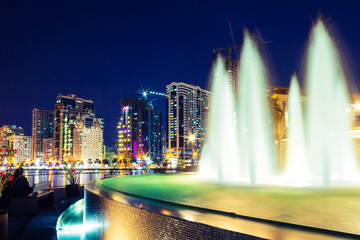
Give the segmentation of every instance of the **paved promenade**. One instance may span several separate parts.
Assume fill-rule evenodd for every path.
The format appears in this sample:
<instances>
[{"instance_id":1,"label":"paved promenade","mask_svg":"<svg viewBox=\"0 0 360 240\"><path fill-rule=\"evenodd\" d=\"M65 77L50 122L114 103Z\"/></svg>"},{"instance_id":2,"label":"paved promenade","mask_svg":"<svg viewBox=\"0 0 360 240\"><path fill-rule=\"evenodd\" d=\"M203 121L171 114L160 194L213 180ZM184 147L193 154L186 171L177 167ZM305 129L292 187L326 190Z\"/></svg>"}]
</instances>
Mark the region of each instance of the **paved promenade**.
<instances>
[{"instance_id":1,"label":"paved promenade","mask_svg":"<svg viewBox=\"0 0 360 240\"><path fill-rule=\"evenodd\" d=\"M66 210L69 206L77 201L83 197L84 192L81 186L81 193L79 197L73 198L66 198L65 189L63 188L59 188L55 189L54 194L54 201L53 205L48 207L40 208L39 213L32 217L9 217L8 222L8 239L15 240L56 240L56 226L57 220L61 213Z\"/></svg>"}]
</instances>

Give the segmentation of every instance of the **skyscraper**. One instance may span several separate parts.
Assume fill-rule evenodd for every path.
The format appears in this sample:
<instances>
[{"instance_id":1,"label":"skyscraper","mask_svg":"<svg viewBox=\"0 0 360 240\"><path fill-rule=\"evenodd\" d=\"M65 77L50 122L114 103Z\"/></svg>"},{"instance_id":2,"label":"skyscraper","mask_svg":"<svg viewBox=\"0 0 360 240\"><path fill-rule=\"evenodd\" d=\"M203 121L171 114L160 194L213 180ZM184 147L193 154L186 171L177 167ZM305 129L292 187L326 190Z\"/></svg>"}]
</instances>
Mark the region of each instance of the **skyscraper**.
<instances>
[{"instance_id":1,"label":"skyscraper","mask_svg":"<svg viewBox=\"0 0 360 240\"><path fill-rule=\"evenodd\" d=\"M145 100L134 98L129 98L121 100L122 113L118 127L119 146L118 149L120 155L127 160L138 159L146 156L154 160L159 160L161 157L161 115L160 111L154 109L152 105Z\"/></svg>"},{"instance_id":2,"label":"skyscraper","mask_svg":"<svg viewBox=\"0 0 360 240\"><path fill-rule=\"evenodd\" d=\"M153 106L154 105L148 104L147 108L148 114L148 128L147 126L148 131L146 141L149 147L149 157L157 159L160 161L161 157L162 149L162 145L161 138L162 140L161 132L162 128L161 119L161 113L159 110L155 110Z\"/></svg>"},{"instance_id":3,"label":"skyscraper","mask_svg":"<svg viewBox=\"0 0 360 240\"><path fill-rule=\"evenodd\" d=\"M233 47L227 47L229 48L214 49L214 52L225 50L229 51L228 52L225 63L226 70L228 74L231 85L234 93L237 98L238 96L238 92L239 72L240 62L241 61L232 59L232 53L231 55L232 50L238 51ZM238 55L236 58L238 59Z\"/></svg>"},{"instance_id":4,"label":"skyscraper","mask_svg":"<svg viewBox=\"0 0 360 240\"><path fill-rule=\"evenodd\" d=\"M6 145L4 146L9 146L9 137L14 135L19 136L24 136L24 129L21 127L14 125L5 125L0 128L0 146Z\"/></svg>"},{"instance_id":5,"label":"skyscraper","mask_svg":"<svg viewBox=\"0 0 360 240\"><path fill-rule=\"evenodd\" d=\"M43 141L44 139L53 138L54 111L52 110L42 110L34 108L32 114L32 154L31 158L34 160L38 160L42 161L44 160L43 155L44 157L43 146Z\"/></svg>"},{"instance_id":6,"label":"skyscraper","mask_svg":"<svg viewBox=\"0 0 360 240\"><path fill-rule=\"evenodd\" d=\"M97 159L101 159L103 152L103 131L101 127L97 127L93 126L89 128L79 125L74 130L73 158L76 160L80 160L85 163L91 160L93 163Z\"/></svg>"},{"instance_id":7,"label":"skyscraper","mask_svg":"<svg viewBox=\"0 0 360 240\"><path fill-rule=\"evenodd\" d=\"M73 144L74 130L76 126L80 126L87 128L95 127L103 129L103 118L95 118L95 109L93 101L80 98L77 98L76 95L70 94L66 96L59 94L55 105L54 124L54 157L56 161L62 161L73 160Z\"/></svg>"},{"instance_id":8,"label":"skyscraper","mask_svg":"<svg viewBox=\"0 0 360 240\"><path fill-rule=\"evenodd\" d=\"M236 60L232 60L231 58L228 58L226 62L226 69L228 73L229 77L234 93L237 98L238 95L238 91L239 73L239 65L240 61Z\"/></svg>"},{"instance_id":9,"label":"skyscraper","mask_svg":"<svg viewBox=\"0 0 360 240\"><path fill-rule=\"evenodd\" d=\"M12 160L12 163L15 165L19 164L26 160L30 159L31 155L31 136L12 135L12 136L9 137L9 146L17 150L17 152Z\"/></svg>"},{"instance_id":10,"label":"skyscraper","mask_svg":"<svg viewBox=\"0 0 360 240\"><path fill-rule=\"evenodd\" d=\"M189 161L193 156L193 153L200 149L205 136L206 124L205 122L207 113L210 105L211 95L210 91L205 90L193 85L180 82L173 82L166 86L167 102L167 117L166 115L167 123L167 152L168 158L175 166L179 160L185 160Z\"/></svg>"}]
</instances>

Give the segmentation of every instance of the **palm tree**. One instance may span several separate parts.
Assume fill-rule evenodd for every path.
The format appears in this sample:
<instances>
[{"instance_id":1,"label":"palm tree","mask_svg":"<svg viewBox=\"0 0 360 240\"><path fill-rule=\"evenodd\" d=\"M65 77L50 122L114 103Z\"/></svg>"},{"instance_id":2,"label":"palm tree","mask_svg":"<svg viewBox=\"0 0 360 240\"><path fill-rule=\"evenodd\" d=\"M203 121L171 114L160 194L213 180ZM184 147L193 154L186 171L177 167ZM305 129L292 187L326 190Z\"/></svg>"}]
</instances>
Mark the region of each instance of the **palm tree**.
<instances>
[{"instance_id":1,"label":"palm tree","mask_svg":"<svg viewBox=\"0 0 360 240\"><path fill-rule=\"evenodd\" d=\"M271 98L270 104L273 117L274 125L274 137L276 142L278 159L280 160L279 164L280 170L283 166L284 167L282 163L283 163L282 158L283 158L282 153L282 140L284 137L286 132L285 123L285 115L287 103L287 100L285 103L282 108L278 103L279 99L276 95L276 94L272 93Z\"/></svg>"}]
</instances>

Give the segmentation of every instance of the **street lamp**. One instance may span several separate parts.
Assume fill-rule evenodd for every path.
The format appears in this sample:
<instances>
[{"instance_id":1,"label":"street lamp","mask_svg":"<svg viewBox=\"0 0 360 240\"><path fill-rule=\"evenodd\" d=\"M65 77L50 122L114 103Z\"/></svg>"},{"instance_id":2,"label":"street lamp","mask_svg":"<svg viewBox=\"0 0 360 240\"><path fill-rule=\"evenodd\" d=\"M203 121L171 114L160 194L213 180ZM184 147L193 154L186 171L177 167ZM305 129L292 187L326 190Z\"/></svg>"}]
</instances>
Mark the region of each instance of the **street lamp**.
<instances>
[{"instance_id":1,"label":"street lamp","mask_svg":"<svg viewBox=\"0 0 360 240\"><path fill-rule=\"evenodd\" d=\"M188 137L188 139L190 142L194 142L196 138L195 134L191 135Z\"/></svg>"},{"instance_id":2,"label":"street lamp","mask_svg":"<svg viewBox=\"0 0 360 240\"><path fill-rule=\"evenodd\" d=\"M118 157L121 163L121 168L123 168L124 160L123 162L124 156L126 152L122 153L122 155L119 151L118 153ZM126 164L125 167L126 169Z\"/></svg>"},{"instance_id":3,"label":"street lamp","mask_svg":"<svg viewBox=\"0 0 360 240\"><path fill-rule=\"evenodd\" d=\"M187 140L183 148L183 150L182 159L180 159L180 165L178 166L184 168L186 167L186 163L187 149L189 148L193 148L194 143L196 139L196 134L194 133L192 133L187 136L184 136ZM181 158L181 154L180 152L180 158Z\"/></svg>"},{"instance_id":4,"label":"street lamp","mask_svg":"<svg viewBox=\"0 0 360 240\"><path fill-rule=\"evenodd\" d=\"M196 137L196 135L198 134L194 133L190 135L189 134L188 141L189 146L191 142L192 156L191 161L195 158L196 160L198 153L199 150L194 149L194 146L197 139L201 139Z\"/></svg>"},{"instance_id":5,"label":"street lamp","mask_svg":"<svg viewBox=\"0 0 360 240\"><path fill-rule=\"evenodd\" d=\"M197 165L197 161L198 151L200 150L194 151L194 148L193 150L192 159L196 161L196 165ZM194 165L195 165L195 164L194 163Z\"/></svg>"}]
</instances>

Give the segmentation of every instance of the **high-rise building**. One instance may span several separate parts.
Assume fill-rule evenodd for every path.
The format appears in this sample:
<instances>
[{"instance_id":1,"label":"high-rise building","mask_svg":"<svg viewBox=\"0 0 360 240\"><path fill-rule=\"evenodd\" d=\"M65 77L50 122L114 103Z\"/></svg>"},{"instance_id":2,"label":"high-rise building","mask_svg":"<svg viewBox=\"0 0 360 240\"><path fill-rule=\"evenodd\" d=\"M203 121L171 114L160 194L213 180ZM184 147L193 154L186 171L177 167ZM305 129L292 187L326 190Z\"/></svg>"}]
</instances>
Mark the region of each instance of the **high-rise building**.
<instances>
[{"instance_id":1,"label":"high-rise building","mask_svg":"<svg viewBox=\"0 0 360 240\"><path fill-rule=\"evenodd\" d=\"M93 162L97 159L101 159L103 154L103 131L101 127L93 126L89 128L82 126L78 126L74 129L73 154L73 160L80 160L84 162L93 161Z\"/></svg>"},{"instance_id":2,"label":"high-rise building","mask_svg":"<svg viewBox=\"0 0 360 240\"><path fill-rule=\"evenodd\" d=\"M128 160L139 159L146 157L150 158L153 160L160 160L161 156L161 115L160 111L154 109L152 105L145 100L134 98L129 98L121 100L122 113L118 127L118 135L119 139L118 152L122 157Z\"/></svg>"},{"instance_id":3,"label":"high-rise building","mask_svg":"<svg viewBox=\"0 0 360 240\"><path fill-rule=\"evenodd\" d=\"M148 104L147 108L148 114L148 125L147 127L148 131L146 135L147 136L145 140L149 148L149 156L154 159L160 160L156 162L160 162L161 156L163 152L161 138L162 140L161 132L162 128L161 119L161 113L159 110L155 110L151 104Z\"/></svg>"},{"instance_id":4,"label":"high-rise building","mask_svg":"<svg viewBox=\"0 0 360 240\"><path fill-rule=\"evenodd\" d=\"M43 161L48 162L53 161L54 159L54 139L52 138L45 138L47 139L43 139Z\"/></svg>"},{"instance_id":5,"label":"high-rise building","mask_svg":"<svg viewBox=\"0 0 360 240\"><path fill-rule=\"evenodd\" d=\"M31 156L31 136L23 136L17 135L13 135L9 137L9 146L17 150L17 152L12 160L14 165L19 164L24 161L27 160L29 160Z\"/></svg>"},{"instance_id":6,"label":"high-rise building","mask_svg":"<svg viewBox=\"0 0 360 240\"><path fill-rule=\"evenodd\" d=\"M14 125L5 125L0 128L0 146L9 146L9 137L14 135L19 136L24 136L24 129L21 127Z\"/></svg>"},{"instance_id":7,"label":"high-rise building","mask_svg":"<svg viewBox=\"0 0 360 240\"><path fill-rule=\"evenodd\" d=\"M170 160L173 165L177 165L179 160L183 160L187 162L193 158L193 154L201 148L205 136L206 126L206 116L210 105L211 95L210 91L205 90L193 85L180 82L173 82L166 86L167 102L167 117L166 115L167 123L167 159Z\"/></svg>"},{"instance_id":8,"label":"high-rise building","mask_svg":"<svg viewBox=\"0 0 360 240\"><path fill-rule=\"evenodd\" d=\"M103 118L95 118L95 109L93 101L80 98L77 98L76 95L70 94L66 96L59 94L55 105L54 124L54 157L56 161L62 161L73 160L73 138L74 130L76 126L81 126L87 128L93 127L97 129L99 128L103 129Z\"/></svg>"},{"instance_id":9,"label":"high-rise building","mask_svg":"<svg viewBox=\"0 0 360 240\"><path fill-rule=\"evenodd\" d=\"M34 107L32 114L32 157L30 157L34 160L38 160L43 161L44 159L44 154L43 147L44 139L54 138L53 137L54 112L53 110L42 110L35 108Z\"/></svg>"},{"instance_id":10,"label":"high-rise building","mask_svg":"<svg viewBox=\"0 0 360 240\"><path fill-rule=\"evenodd\" d=\"M236 60L232 60L231 58L228 58L226 62L226 69L228 73L229 77L234 93L237 98L238 95L238 91L239 73L239 65L240 61Z\"/></svg>"}]
</instances>

